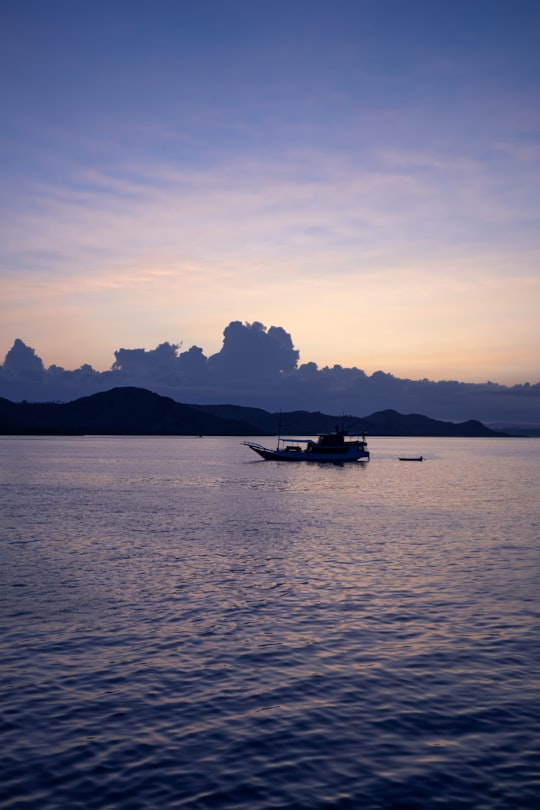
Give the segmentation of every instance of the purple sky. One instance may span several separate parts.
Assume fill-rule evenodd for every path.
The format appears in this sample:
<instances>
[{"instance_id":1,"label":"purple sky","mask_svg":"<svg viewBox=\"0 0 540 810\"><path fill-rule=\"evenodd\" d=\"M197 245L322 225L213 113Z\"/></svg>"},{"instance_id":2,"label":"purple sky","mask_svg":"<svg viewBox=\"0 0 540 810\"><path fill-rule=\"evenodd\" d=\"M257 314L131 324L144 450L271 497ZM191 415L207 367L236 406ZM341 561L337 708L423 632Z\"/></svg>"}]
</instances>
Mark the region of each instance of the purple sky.
<instances>
[{"instance_id":1,"label":"purple sky","mask_svg":"<svg viewBox=\"0 0 540 810\"><path fill-rule=\"evenodd\" d=\"M540 230L539 226L540 4L535 0L412 1L224 0L109 0L3 0L0 10L1 171L0 226L0 357L20 338L36 349L47 365L110 367L119 347L150 349L165 341L202 346L207 356L221 349L224 325L236 320L283 327L292 334L302 362L385 370L401 377L514 383L539 381Z\"/></svg>"}]
</instances>

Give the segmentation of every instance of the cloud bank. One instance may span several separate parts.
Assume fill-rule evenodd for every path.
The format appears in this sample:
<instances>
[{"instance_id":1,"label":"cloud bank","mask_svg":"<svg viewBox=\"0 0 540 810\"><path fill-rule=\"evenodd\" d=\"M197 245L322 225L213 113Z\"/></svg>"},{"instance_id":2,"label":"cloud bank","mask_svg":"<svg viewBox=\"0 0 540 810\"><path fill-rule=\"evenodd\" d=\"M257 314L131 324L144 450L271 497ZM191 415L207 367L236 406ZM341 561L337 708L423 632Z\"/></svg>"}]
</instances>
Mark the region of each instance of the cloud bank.
<instances>
[{"instance_id":1,"label":"cloud bank","mask_svg":"<svg viewBox=\"0 0 540 810\"><path fill-rule=\"evenodd\" d=\"M173 398L178 402L198 404L233 404L275 410L299 409L360 416L391 407L403 413L422 413L434 418L456 421L474 419L493 424L540 425L540 383L505 386L493 382L477 383L401 379L383 371L368 375L358 367L347 368L337 365L320 368L313 362L300 363L300 352L294 346L291 336L283 327L233 321L224 329L222 350L207 357L198 345L182 351L182 345L165 342L150 350L121 348L114 352L115 361L109 370L101 372L86 364L73 371L54 365L46 367L36 351L17 338L0 368L0 395L13 401L68 401L118 386L138 386Z\"/></svg>"}]
</instances>

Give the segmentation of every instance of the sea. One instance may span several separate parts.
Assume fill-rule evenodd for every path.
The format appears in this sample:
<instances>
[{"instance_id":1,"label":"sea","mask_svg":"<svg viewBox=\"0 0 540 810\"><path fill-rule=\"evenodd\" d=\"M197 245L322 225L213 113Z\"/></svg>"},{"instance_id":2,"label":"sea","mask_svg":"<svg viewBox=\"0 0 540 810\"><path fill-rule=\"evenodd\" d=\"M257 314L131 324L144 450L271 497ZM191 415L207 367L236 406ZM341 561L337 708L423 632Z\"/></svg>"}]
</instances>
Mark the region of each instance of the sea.
<instances>
[{"instance_id":1,"label":"sea","mask_svg":"<svg viewBox=\"0 0 540 810\"><path fill-rule=\"evenodd\" d=\"M166 810L170 808L241 810L413 810L417 808L519 809L540 807L539 601L540 489L540 438L461 439L368 437L371 461L341 465L261 461L238 437L0 437L0 808L47 810ZM400 462L398 457L423 455L424 462Z\"/></svg>"}]
</instances>

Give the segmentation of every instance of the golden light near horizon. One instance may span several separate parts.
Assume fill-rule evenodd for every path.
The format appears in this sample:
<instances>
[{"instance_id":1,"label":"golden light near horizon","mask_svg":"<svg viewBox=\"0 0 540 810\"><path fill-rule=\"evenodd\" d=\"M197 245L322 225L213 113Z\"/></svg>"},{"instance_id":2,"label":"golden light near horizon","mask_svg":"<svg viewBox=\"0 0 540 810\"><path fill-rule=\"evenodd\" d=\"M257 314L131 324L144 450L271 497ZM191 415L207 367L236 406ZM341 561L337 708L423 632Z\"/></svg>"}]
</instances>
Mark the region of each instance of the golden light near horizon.
<instances>
[{"instance_id":1,"label":"golden light near horizon","mask_svg":"<svg viewBox=\"0 0 540 810\"><path fill-rule=\"evenodd\" d=\"M242 7L242 24L251 36L239 43L225 8L218 10L220 36L207 30L190 4L166 4L162 20L132 8L130 31L153 31L150 38L125 35L121 14L111 10L108 33L124 32L117 50L103 33L100 6L83 11L85 36L72 17L36 9L36 29L27 27L16 9L5 25L15 46L5 52L15 93L5 109L12 129L6 134L0 258L1 286L0 355L20 336L48 361L71 369L87 363L101 370L109 368L119 347L153 347L165 341L201 346L207 356L220 350L223 330L232 319L286 328L305 362L384 371L402 377L519 383L539 379L539 234L536 225L540 155L536 140L538 83L529 67L538 61L532 20L497 9L488 30L469 8L467 32L459 11L446 9L443 37L440 16L413 2L407 11L395 10L400 23L390 30L382 9L365 18L361 4L347 2L330 24L322 6L310 7L310 30L305 27L302 1L288 10L286 27L280 23L280 12ZM47 64L46 85L38 65Z\"/></svg>"}]
</instances>

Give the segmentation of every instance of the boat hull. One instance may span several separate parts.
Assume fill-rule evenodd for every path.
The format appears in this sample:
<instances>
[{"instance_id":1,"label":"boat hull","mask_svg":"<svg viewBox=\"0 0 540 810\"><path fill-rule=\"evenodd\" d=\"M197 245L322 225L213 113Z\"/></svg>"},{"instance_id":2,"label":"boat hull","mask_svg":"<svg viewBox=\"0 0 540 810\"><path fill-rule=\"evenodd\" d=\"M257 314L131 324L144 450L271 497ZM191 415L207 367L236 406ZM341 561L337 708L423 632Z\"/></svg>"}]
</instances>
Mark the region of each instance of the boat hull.
<instances>
[{"instance_id":1,"label":"boat hull","mask_svg":"<svg viewBox=\"0 0 540 810\"><path fill-rule=\"evenodd\" d=\"M245 444L265 460L292 462L333 463L339 463L364 461L368 461L370 457L369 452L362 449L354 447L348 448L345 451L327 452L318 452L315 450L305 451L296 449L294 450L272 450L251 442L245 442Z\"/></svg>"}]
</instances>

